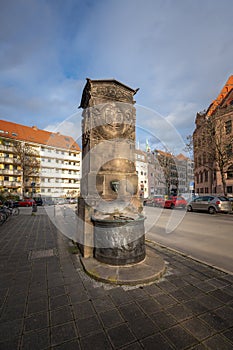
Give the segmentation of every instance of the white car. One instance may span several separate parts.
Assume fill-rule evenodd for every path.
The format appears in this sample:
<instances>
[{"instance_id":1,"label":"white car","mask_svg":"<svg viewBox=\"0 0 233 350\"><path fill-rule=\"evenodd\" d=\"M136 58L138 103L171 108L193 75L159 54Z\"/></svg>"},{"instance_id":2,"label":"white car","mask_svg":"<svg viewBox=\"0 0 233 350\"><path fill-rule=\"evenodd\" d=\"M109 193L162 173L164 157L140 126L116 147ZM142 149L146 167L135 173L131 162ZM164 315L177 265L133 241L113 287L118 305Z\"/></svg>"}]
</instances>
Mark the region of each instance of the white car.
<instances>
[{"instance_id":1,"label":"white car","mask_svg":"<svg viewBox=\"0 0 233 350\"><path fill-rule=\"evenodd\" d=\"M77 204L77 199L75 198L71 198L69 201L70 204Z\"/></svg>"},{"instance_id":2,"label":"white car","mask_svg":"<svg viewBox=\"0 0 233 350\"><path fill-rule=\"evenodd\" d=\"M199 211L206 211L210 213L210 214L214 214L218 212L228 212L228 213L232 211L232 207L231 203L228 198L224 196L210 195L203 195L205 196L200 196L188 203L187 207L187 211L191 212L196 210Z\"/></svg>"}]
</instances>

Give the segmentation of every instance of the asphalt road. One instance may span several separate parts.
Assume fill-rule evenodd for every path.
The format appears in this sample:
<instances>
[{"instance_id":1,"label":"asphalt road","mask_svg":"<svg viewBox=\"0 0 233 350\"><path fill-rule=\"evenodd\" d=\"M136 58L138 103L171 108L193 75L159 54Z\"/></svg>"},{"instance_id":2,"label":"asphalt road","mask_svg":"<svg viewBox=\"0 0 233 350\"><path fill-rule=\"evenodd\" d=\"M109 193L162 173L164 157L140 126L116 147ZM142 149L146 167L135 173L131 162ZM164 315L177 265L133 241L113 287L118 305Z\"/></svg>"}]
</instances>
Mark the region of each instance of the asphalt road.
<instances>
[{"instance_id":1,"label":"asphalt road","mask_svg":"<svg viewBox=\"0 0 233 350\"><path fill-rule=\"evenodd\" d=\"M228 272L233 273L233 215L227 214L217 214L211 215L207 213L200 213L194 212L188 213L184 210L180 209L174 209L174 210L149 207L144 207L144 213L146 217L145 224L146 234L146 238L176 250L187 255ZM71 239L77 240L77 225L78 227L77 217L74 212L75 210L75 205L55 205L57 206L38 207L38 213L48 215L52 221L63 234ZM32 210L31 208L20 208L21 214L30 214Z\"/></svg>"},{"instance_id":2,"label":"asphalt road","mask_svg":"<svg viewBox=\"0 0 233 350\"><path fill-rule=\"evenodd\" d=\"M217 214L211 215L207 213L199 213L195 212L189 213L183 210L179 209L172 210L149 207L144 207L145 214L147 217L145 227L146 225L146 238L154 241L188 255L192 257L229 272L233 274L233 215L227 214Z\"/></svg>"}]
</instances>

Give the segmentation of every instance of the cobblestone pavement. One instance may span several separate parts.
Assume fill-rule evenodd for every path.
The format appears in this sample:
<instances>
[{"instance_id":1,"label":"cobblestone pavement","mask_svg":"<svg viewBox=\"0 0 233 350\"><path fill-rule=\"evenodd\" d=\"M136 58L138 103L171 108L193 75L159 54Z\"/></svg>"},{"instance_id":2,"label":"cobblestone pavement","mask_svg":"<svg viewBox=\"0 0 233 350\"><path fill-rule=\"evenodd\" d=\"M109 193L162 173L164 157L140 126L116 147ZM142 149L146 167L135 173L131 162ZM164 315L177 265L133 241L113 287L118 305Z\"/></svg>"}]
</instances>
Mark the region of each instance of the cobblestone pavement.
<instances>
[{"instance_id":1,"label":"cobblestone pavement","mask_svg":"<svg viewBox=\"0 0 233 350\"><path fill-rule=\"evenodd\" d=\"M103 284L90 279L84 272L77 255L71 254L72 248L67 238L60 234L50 221L43 208L39 208L37 215L32 217L30 211L25 211L17 217L13 217L0 228L0 350L27 349L82 349L86 350L123 349L127 350L148 349L199 349L233 349L233 276L209 267L164 248L155 247L167 264L167 273L161 281L146 286L124 287Z\"/></svg>"}]
</instances>

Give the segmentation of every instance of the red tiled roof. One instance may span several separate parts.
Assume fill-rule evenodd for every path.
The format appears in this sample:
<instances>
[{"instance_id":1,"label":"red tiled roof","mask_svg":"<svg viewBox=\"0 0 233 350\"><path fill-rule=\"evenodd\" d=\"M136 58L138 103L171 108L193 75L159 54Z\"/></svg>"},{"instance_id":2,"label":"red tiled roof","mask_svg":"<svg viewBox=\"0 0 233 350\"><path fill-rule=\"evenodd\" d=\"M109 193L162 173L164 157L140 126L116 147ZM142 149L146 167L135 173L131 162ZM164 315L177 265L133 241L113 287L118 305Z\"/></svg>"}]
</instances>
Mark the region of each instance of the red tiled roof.
<instances>
[{"instance_id":1,"label":"red tiled roof","mask_svg":"<svg viewBox=\"0 0 233 350\"><path fill-rule=\"evenodd\" d=\"M39 129L34 126L30 127L15 123L2 120L0 120L0 136L16 140L20 140L37 144L41 144L49 146L67 149L78 151L80 151L80 147L77 144L72 137L63 135L59 133L55 133Z\"/></svg>"},{"instance_id":2,"label":"red tiled roof","mask_svg":"<svg viewBox=\"0 0 233 350\"><path fill-rule=\"evenodd\" d=\"M184 155L181 153L175 157L179 160L188 160L189 158Z\"/></svg>"},{"instance_id":3,"label":"red tiled roof","mask_svg":"<svg viewBox=\"0 0 233 350\"><path fill-rule=\"evenodd\" d=\"M156 150L156 153L162 156L167 157L174 158L175 156L170 153L160 150Z\"/></svg>"},{"instance_id":4,"label":"red tiled roof","mask_svg":"<svg viewBox=\"0 0 233 350\"><path fill-rule=\"evenodd\" d=\"M213 115L213 114L216 110L219 105L220 105L223 100L233 88L233 75L231 75L228 79L226 83L219 94L217 98L212 102L207 111L207 115L209 116Z\"/></svg>"}]
</instances>

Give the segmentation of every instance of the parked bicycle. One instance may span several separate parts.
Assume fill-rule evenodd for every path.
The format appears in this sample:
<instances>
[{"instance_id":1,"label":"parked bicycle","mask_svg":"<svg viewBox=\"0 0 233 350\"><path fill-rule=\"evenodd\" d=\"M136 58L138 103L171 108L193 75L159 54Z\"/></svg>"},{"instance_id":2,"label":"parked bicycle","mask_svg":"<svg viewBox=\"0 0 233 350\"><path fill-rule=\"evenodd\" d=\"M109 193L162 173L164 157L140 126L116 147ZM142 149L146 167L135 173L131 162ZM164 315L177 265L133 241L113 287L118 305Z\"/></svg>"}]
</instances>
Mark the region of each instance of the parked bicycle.
<instances>
[{"instance_id":1,"label":"parked bicycle","mask_svg":"<svg viewBox=\"0 0 233 350\"><path fill-rule=\"evenodd\" d=\"M16 207L10 208L12 207L6 209L9 211L9 217L10 215L14 216L18 216L20 212L18 207Z\"/></svg>"},{"instance_id":2,"label":"parked bicycle","mask_svg":"<svg viewBox=\"0 0 233 350\"><path fill-rule=\"evenodd\" d=\"M1 226L7 219L7 216L4 210L2 209L0 209L0 222Z\"/></svg>"},{"instance_id":3,"label":"parked bicycle","mask_svg":"<svg viewBox=\"0 0 233 350\"><path fill-rule=\"evenodd\" d=\"M14 204L5 203L0 209L0 224L2 224L11 216L18 216L20 212L18 207L13 205Z\"/></svg>"}]
</instances>

